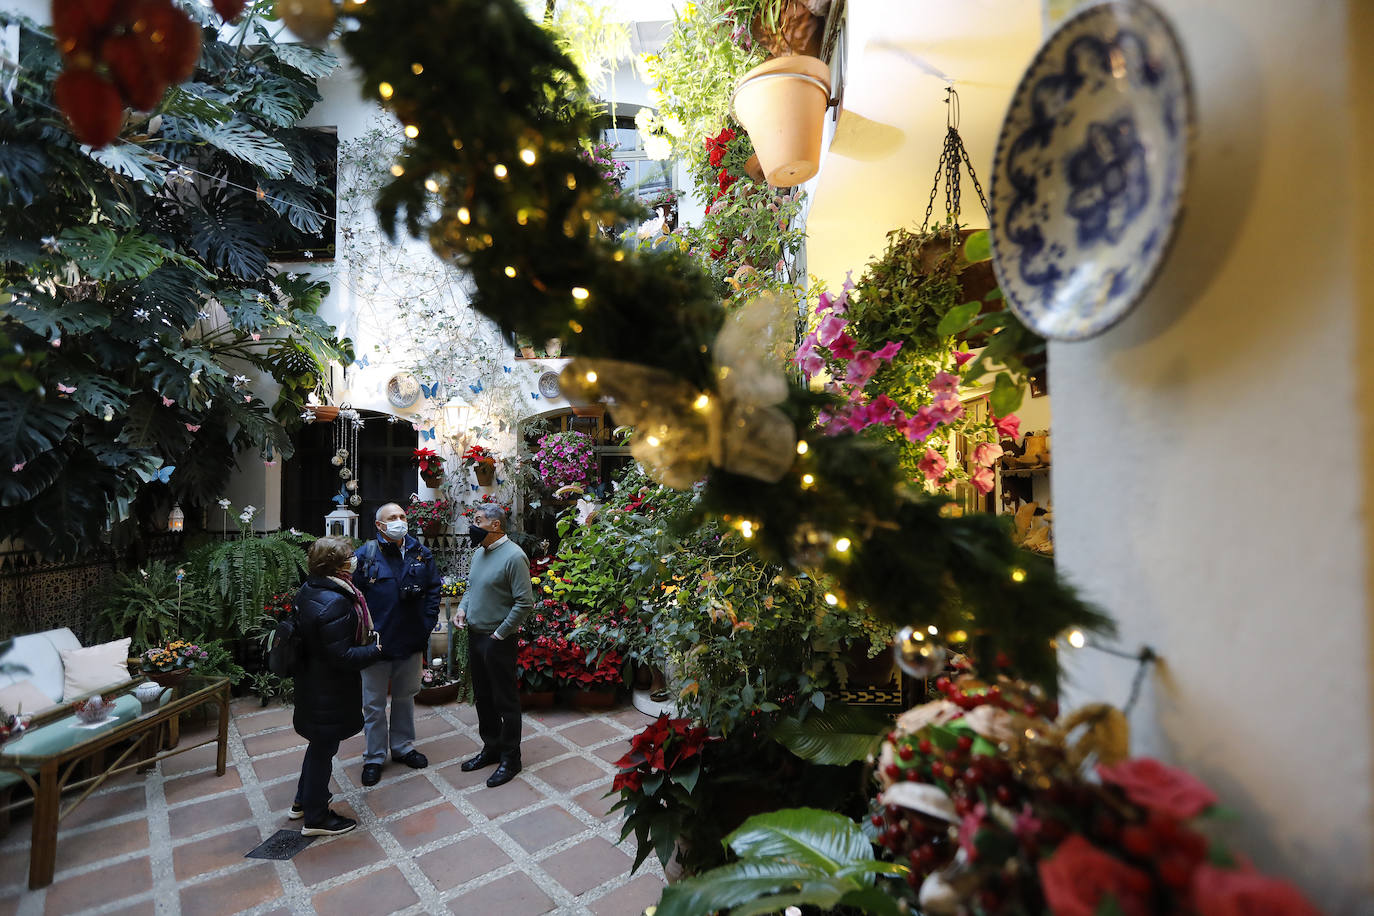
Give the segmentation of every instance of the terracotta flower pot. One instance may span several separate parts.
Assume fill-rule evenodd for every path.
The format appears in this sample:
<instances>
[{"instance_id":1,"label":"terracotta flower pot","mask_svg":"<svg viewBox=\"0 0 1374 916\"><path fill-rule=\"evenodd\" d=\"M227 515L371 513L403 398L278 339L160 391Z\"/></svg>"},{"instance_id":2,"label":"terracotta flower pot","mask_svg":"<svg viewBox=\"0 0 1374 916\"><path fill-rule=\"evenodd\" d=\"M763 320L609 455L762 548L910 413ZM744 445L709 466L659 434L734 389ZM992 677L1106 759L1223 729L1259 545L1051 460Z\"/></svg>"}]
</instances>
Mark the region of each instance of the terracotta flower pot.
<instances>
[{"instance_id":1,"label":"terracotta flower pot","mask_svg":"<svg viewBox=\"0 0 1374 916\"><path fill-rule=\"evenodd\" d=\"M420 476L425 485L431 488L436 488L443 484L445 474L441 471L427 473L422 471Z\"/></svg>"},{"instance_id":2,"label":"terracotta flower pot","mask_svg":"<svg viewBox=\"0 0 1374 916\"><path fill-rule=\"evenodd\" d=\"M616 701L616 691L612 689L588 688L562 688L560 692L562 701L566 704L580 710L599 710L612 708Z\"/></svg>"},{"instance_id":3,"label":"terracotta flower pot","mask_svg":"<svg viewBox=\"0 0 1374 916\"><path fill-rule=\"evenodd\" d=\"M309 408L314 415L313 422L324 423L332 422L337 419L339 412L339 407L330 405L320 405Z\"/></svg>"},{"instance_id":4,"label":"terracotta flower pot","mask_svg":"<svg viewBox=\"0 0 1374 916\"><path fill-rule=\"evenodd\" d=\"M440 520L433 520L421 524L420 527L421 534L427 538L434 538L439 536L443 533L445 526L444 522Z\"/></svg>"},{"instance_id":5,"label":"terracotta flower pot","mask_svg":"<svg viewBox=\"0 0 1374 916\"><path fill-rule=\"evenodd\" d=\"M746 162L744 166L745 173L756 182L763 183L765 179L763 168L759 160L757 153L754 153Z\"/></svg>"},{"instance_id":6,"label":"terracotta flower pot","mask_svg":"<svg viewBox=\"0 0 1374 916\"><path fill-rule=\"evenodd\" d=\"M181 683L190 673L190 669L182 668L163 672L155 671L145 672L148 679L153 681L162 687L167 688L175 687Z\"/></svg>"},{"instance_id":7,"label":"terracotta flower pot","mask_svg":"<svg viewBox=\"0 0 1374 916\"><path fill-rule=\"evenodd\" d=\"M476 463L474 467L474 472L479 486L490 486L494 484L495 470L495 462L491 459L484 459Z\"/></svg>"},{"instance_id":8,"label":"terracotta flower pot","mask_svg":"<svg viewBox=\"0 0 1374 916\"><path fill-rule=\"evenodd\" d=\"M553 691L527 691L521 690L518 695L522 709L547 709L553 706L555 695Z\"/></svg>"},{"instance_id":9,"label":"terracotta flower pot","mask_svg":"<svg viewBox=\"0 0 1374 916\"><path fill-rule=\"evenodd\" d=\"M776 187L790 187L803 183L818 172L825 113L829 105L830 73L825 62L810 56L789 56L767 61L747 73L736 90L733 103L735 113L753 143L767 181Z\"/></svg>"},{"instance_id":10,"label":"terracotta flower pot","mask_svg":"<svg viewBox=\"0 0 1374 916\"><path fill-rule=\"evenodd\" d=\"M780 4L775 28L768 28L761 13L756 15L751 23L751 37L774 57L788 55L803 55L818 56L822 47L825 28L825 18L813 11L812 6L829 6L825 4L808 3L804 0L788 0Z\"/></svg>"}]
</instances>

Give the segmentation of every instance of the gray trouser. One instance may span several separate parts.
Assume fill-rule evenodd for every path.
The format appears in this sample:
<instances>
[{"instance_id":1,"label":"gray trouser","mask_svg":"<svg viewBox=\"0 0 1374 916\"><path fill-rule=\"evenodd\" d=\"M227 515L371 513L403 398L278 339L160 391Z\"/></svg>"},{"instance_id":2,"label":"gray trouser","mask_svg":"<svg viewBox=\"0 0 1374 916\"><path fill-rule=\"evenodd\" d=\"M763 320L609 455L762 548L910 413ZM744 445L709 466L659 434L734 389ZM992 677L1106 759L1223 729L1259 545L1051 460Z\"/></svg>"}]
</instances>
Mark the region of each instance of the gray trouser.
<instances>
[{"instance_id":1,"label":"gray trouser","mask_svg":"<svg viewBox=\"0 0 1374 916\"><path fill-rule=\"evenodd\" d=\"M403 659L381 659L362 670L362 683L364 726L366 738L365 764L380 764L385 762L388 748L394 756L403 756L413 750L415 737L414 710L414 697L419 689L423 655L417 653ZM388 687L391 695L390 726L388 731L387 705Z\"/></svg>"}]
</instances>

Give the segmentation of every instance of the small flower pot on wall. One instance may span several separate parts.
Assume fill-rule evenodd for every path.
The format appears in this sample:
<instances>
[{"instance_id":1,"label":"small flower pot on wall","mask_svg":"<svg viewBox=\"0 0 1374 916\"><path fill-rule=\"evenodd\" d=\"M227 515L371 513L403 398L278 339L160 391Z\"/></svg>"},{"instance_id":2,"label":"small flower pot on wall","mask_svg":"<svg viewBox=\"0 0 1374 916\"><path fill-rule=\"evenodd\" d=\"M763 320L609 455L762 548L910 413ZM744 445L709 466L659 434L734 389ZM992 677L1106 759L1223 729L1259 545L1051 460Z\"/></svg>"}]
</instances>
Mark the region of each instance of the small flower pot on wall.
<instances>
[{"instance_id":1,"label":"small flower pot on wall","mask_svg":"<svg viewBox=\"0 0 1374 916\"><path fill-rule=\"evenodd\" d=\"M340 408L332 405L319 405L308 408L314 416L314 420L311 422L324 423L332 422L338 418Z\"/></svg>"},{"instance_id":2,"label":"small flower pot on wall","mask_svg":"<svg viewBox=\"0 0 1374 916\"><path fill-rule=\"evenodd\" d=\"M491 458L477 462L474 466L474 472L479 486L493 486L495 475L495 462Z\"/></svg>"},{"instance_id":3,"label":"small flower pot on wall","mask_svg":"<svg viewBox=\"0 0 1374 916\"><path fill-rule=\"evenodd\" d=\"M444 480L444 475L442 472L432 473L421 472L420 476L422 480L427 487L434 488L441 486Z\"/></svg>"},{"instance_id":4,"label":"small flower pot on wall","mask_svg":"<svg viewBox=\"0 0 1374 916\"><path fill-rule=\"evenodd\" d=\"M824 61L810 56L789 56L768 60L745 75L735 93L733 104L735 114L752 141L768 183L778 187L791 187L807 181L818 172L825 113L829 105L830 71Z\"/></svg>"}]
</instances>

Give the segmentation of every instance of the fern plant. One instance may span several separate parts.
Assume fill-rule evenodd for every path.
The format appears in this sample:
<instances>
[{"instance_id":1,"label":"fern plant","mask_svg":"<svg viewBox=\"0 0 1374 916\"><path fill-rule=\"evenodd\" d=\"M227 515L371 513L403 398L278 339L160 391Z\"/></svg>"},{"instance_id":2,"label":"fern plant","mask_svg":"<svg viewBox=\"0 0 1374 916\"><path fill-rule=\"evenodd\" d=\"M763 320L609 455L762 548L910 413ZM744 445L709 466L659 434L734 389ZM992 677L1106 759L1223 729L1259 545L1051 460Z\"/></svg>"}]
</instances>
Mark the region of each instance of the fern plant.
<instances>
[{"instance_id":1,"label":"fern plant","mask_svg":"<svg viewBox=\"0 0 1374 916\"><path fill-rule=\"evenodd\" d=\"M274 595L297 590L306 573L306 546L313 540L308 536L279 532L257 535L250 528L251 512L240 516L240 533L237 539L208 544L192 553L190 563L221 607L223 631L236 637L247 634L257 625L267 601Z\"/></svg>"},{"instance_id":2,"label":"fern plant","mask_svg":"<svg viewBox=\"0 0 1374 916\"><path fill-rule=\"evenodd\" d=\"M165 643L176 637L191 634L197 637L214 632L218 619L217 605L204 590L185 578L184 567L174 567L159 560L137 570L120 574L112 585L109 598L91 621L91 638L106 641L127 636L131 637L133 651Z\"/></svg>"}]
</instances>

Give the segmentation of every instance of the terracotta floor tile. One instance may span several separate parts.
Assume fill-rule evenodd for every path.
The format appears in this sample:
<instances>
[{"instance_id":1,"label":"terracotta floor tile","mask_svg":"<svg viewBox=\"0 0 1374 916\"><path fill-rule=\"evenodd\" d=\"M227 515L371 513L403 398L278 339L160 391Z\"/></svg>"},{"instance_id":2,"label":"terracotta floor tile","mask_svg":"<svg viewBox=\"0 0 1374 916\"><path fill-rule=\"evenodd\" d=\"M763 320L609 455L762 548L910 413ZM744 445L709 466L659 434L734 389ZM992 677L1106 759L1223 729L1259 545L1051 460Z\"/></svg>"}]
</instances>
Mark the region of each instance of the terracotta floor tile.
<instances>
[{"instance_id":1,"label":"terracotta floor tile","mask_svg":"<svg viewBox=\"0 0 1374 916\"><path fill-rule=\"evenodd\" d=\"M292 729L289 728L246 738L243 741L246 752L252 757L263 756L287 749L305 746L308 742Z\"/></svg>"},{"instance_id":2,"label":"terracotta floor tile","mask_svg":"<svg viewBox=\"0 0 1374 916\"><path fill-rule=\"evenodd\" d=\"M604 721L598 720L584 720L573 725L560 729L559 734L564 737L583 747L587 747L598 744L611 738L624 736L622 731Z\"/></svg>"},{"instance_id":3,"label":"terracotta floor tile","mask_svg":"<svg viewBox=\"0 0 1374 916\"><path fill-rule=\"evenodd\" d=\"M365 797L368 806L380 818L438 798L440 793L426 777L400 765L383 772L382 782L368 790Z\"/></svg>"},{"instance_id":4,"label":"terracotta floor tile","mask_svg":"<svg viewBox=\"0 0 1374 916\"><path fill-rule=\"evenodd\" d=\"M451 713L462 723L475 727L478 721L475 707L469 704L451 708Z\"/></svg>"},{"instance_id":5,"label":"terracotta floor tile","mask_svg":"<svg viewBox=\"0 0 1374 916\"><path fill-rule=\"evenodd\" d=\"M72 813L62 820L60 829L65 830L104 820L135 814L142 814L146 809L146 791L142 785L127 787L112 791L100 791L81 803Z\"/></svg>"},{"instance_id":6,"label":"terracotta floor tile","mask_svg":"<svg viewBox=\"0 0 1374 916\"><path fill-rule=\"evenodd\" d=\"M573 709L556 707L551 709L526 712L524 716L538 721L548 727L553 729L582 720L585 714Z\"/></svg>"},{"instance_id":7,"label":"terracotta floor tile","mask_svg":"<svg viewBox=\"0 0 1374 916\"><path fill-rule=\"evenodd\" d=\"M270 810L285 813L294 801L298 782L298 779L285 779L264 789L264 797ZM336 779L331 779L328 790L336 797L341 791Z\"/></svg>"},{"instance_id":8,"label":"terracotta floor tile","mask_svg":"<svg viewBox=\"0 0 1374 916\"><path fill-rule=\"evenodd\" d=\"M555 805L549 805L519 816L502 825L502 829L527 851L532 852L545 848L582 831L585 826L565 810Z\"/></svg>"},{"instance_id":9,"label":"terracotta floor tile","mask_svg":"<svg viewBox=\"0 0 1374 916\"><path fill-rule=\"evenodd\" d=\"M610 788L612 779L608 778L604 785L598 785L573 797L572 800L589 813L599 819L607 819L609 810L620 800L619 792L608 797L603 797Z\"/></svg>"},{"instance_id":10,"label":"terracotta floor tile","mask_svg":"<svg viewBox=\"0 0 1374 916\"><path fill-rule=\"evenodd\" d=\"M242 861L245 854L259 844L264 838L257 826L248 825L198 841L176 845L173 850L173 869L178 880L189 879Z\"/></svg>"},{"instance_id":11,"label":"terracotta floor tile","mask_svg":"<svg viewBox=\"0 0 1374 916\"><path fill-rule=\"evenodd\" d=\"M637 916L643 912L645 908L658 902L665 884L661 878L648 874L642 874L623 886L587 905L590 910L596 916Z\"/></svg>"},{"instance_id":12,"label":"terracotta floor tile","mask_svg":"<svg viewBox=\"0 0 1374 916\"><path fill-rule=\"evenodd\" d=\"M535 771L536 776L564 794L569 790L597 781L604 781L608 783L611 779L601 767L589 761L578 758L568 758L542 767Z\"/></svg>"},{"instance_id":13,"label":"terracotta floor tile","mask_svg":"<svg viewBox=\"0 0 1374 916\"><path fill-rule=\"evenodd\" d=\"M471 772L462 772L460 763L452 763L437 770L437 774L455 788L460 790L484 783L493 771L495 766Z\"/></svg>"},{"instance_id":14,"label":"terracotta floor tile","mask_svg":"<svg viewBox=\"0 0 1374 916\"><path fill-rule=\"evenodd\" d=\"M480 886L450 901L450 911L458 916L472 916L485 913L496 913L502 916L537 916L555 911L554 901L541 891L529 877L520 873L515 873Z\"/></svg>"},{"instance_id":15,"label":"terracotta floor tile","mask_svg":"<svg viewBox=\"0 0 1374 916\"><path fill-rule=\"evenodd\" d=\"M303 756L303 750L291 750L272 756L259 758L252 761L254 771L259 781L269 782L287 775L299 775Z\"/></svg>"},{"instance_id":16,"label":"terracotta floor tile","mask_svg":"<svg viewBox=\"0 0 1374 916\"><path fill-rule=\"evenodd\" d=\"M294 709L289 707L275 707L253 716L236 718L235 722L242 736L256 735L272 729L284 726L289 727L293 724Z\"/></svg>"},{"instance_id":17,"label":"terracotta floor tile","mask_svg":"<svg viewBox=\"0 0 1374 916\"><path fill-rule=\"evenodd\" d=\"M180 899L182 916L226 916L246 910L283 896L283 891L274 867L270 862L263 863L197 884L181 884Z\"/></svg>"},{"instance_id":18,"label":"terracotta floor tile","mask_svg":"<svg viewBox=\"0 0 1374 916\"><path fill-rule=\"evenodd\" d=\"M431 767L442 766L471 756L479 750L479 745L472 737L460 734L447 734L446 736L417 742L416 748L426 755Z\"/></svg>"},{"instance_id":19,"label":"terracotta floor tile","mask_svg":"<svg viewBox=\"0 0 1374 916\"><path fill-rule=\"evenodd\" d=\"M387 856L378 843L367 831L360 829L340 837L318 840L297 855L291 860L305 885L310 886L351 871L366 868L386 860Z\"/></svg>"},{"instance_id":20,"label":"terracotta floor tile","mask_svg":"<svg viewBox=\"0 0 1374 916\"><path fill-rule=\"evenodd\" d=\"M457 727L441 716L435 715L415 721L417 740L423 740L427 738L462 733Z\"/></svg>"},{"instance_id":21,"label":"terracotta floor tile","mask_svg":"<svg viewBox=\"0 0 1374 916\"><path fill-rule=\"evenodd\" d=\"M140 850L148 849L149 835L147 821L141 819L105 826L98 826L79 832L68 832L59 828L56 864L60 872Z\"/></svg>"},{"instance_id":22,"label":"terracotta floor tile","mask_svg":"<svg viewBox=\"0 0 1374 916\"><path fill-rule=\"evenodd\" d=\"M570 753L568 748L553 738L546 736L541 736L522 741L521 746L522 765L531 766Z\"/></svg>"},{"instance_id":23,"label":"terracotta floor tile","mask_svg":"<svg viewBox=\"0 0 1374 916\"><path fill-rule=\"evenodd\" d=\"M628 874L632 861L631 857L603 838L593 837L539 862L540 867L574 895L580 895L616 877Z\"/></svg>"},{"instance_id":24,"label":"terracotta floor tile","mask_svg":"<svg viewBox=\"0 0 1374 916\"><path fill-rule=\"evenodd\" d=\"M515 780L497 788L483 788L468 796L468 801L488 818L494 819L503 815L529 806L542 800L543 796L518 776ZM470 775L481 776L483 780L492 773L489 768Z\"/></svg>"},{"instance_id":25,"label":"terracotta floor tile","mask_svg":"<svg viewBox=\"0 0 1374 916\"><path fill-rule=\"evenodd\" d=\"M175 839L191 836L216 828L235 824L251 819L252 813L247 797L239 792L200 803L192 803L172 809L169 813L170 836Z\"/></svg>"},{"instance_id":26,"label":"terracotta floor tile","mask_svg":"<svg viewBox=\"0 0 1374 916\"><path fill-rule=\"evenodd\" d=\"M214 766L217 756L217 747L213 745L206 745L164 760L159 763L160 770L164 777L170 778L182 775L186 773ZM183 736L183 743L191 743Z\"/></svg>"},{"instance_id":27,"label":"terracotta floor tile","mask_svg":"<svg viewBox=\"0 0 1374 916\"><path fill-rule=\"evenodd\" d=\"M213 770L208 772L181 777L164 783L164 791L167 803L173 805L189 800L233 790L241 790L242 782L235 766L228 766L223 777L216 776Z\"/></svg>"},{"instance_id":28,"label":"terracotta floor tile","mask_svg":"<svg viewBox=\"0 0 1374 916\"><path fill-rule=\"evenodd\" d=\"M611 718L637 732L642 730L652 722L653 718L632 707L628 707L623 710L612 714Z\"/></svg>"},{"instance_id":29,"label":"terracotta floor tile","mask_svg":"<svg viewBox=\"0 0 1374 916\"><path fill-rule=\"evenodd\" d=\"M247 717L261 710L261 699L254 697L242 697L230 700L230 705L231 715L236 717L241 716Z\"/></svg>"},{"instance_id":30,"label":"terracotta floor tile","mask_svg":"<svg viewBox=\"0 0 1374 916\"><path fill-rule=\"evenodd\" d=\"M603 747L594 750L591 753L600 758L614 764L618 760L630 751L629 739L622 742L613 742Z\"/></svg>"},{"instance_id":31,"label":"terracotta floor tile","mask_svg":"<svg viewBox=\"0 0 1374 916\"><path fill-rule=\"evenodd\" d=\"M509 856L491 840L484 836L474 836L415 858L416 863L441 893L503 866L510 861Z\"/></svg>"},{"instance_id":32,"label":"terracotta floor tile","mask_svg":"<svg viewBox=\"0 0 1374 916\"><path fill-rule=\"evenodd\" d=\"M396 867L389 867L379 872L373 872L313 897L312 901L317 913L364 913L378 916L403 910L419 902L419 898L402 873Z\"/></svg>"},{"instance_id":33,"label":"terracotta floor tile","mask_svg":"<svg viewBox=\"0 0 1374 916\"><path fill-rule=\"evenodd\" d=\"M389 831L405 849L410 850L437 840L458 835L469 827L469 821L450 803L444 802L405 816L387 825Z\"/></svg>"},{"instance_id":34,"label":"terracotta floor tile","mask_svg":"<svg viewBox=\"0 0 1374 916\"><path fill-rule=\"evenodd\" d=\"M130 898L146 893L153 888L151 864L147 857L139 857L128 861L55 882L47 889L44 912L53 916L62 916L114 900Z\"/></svg>"}]
</instances>

